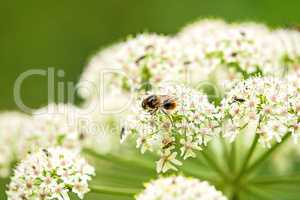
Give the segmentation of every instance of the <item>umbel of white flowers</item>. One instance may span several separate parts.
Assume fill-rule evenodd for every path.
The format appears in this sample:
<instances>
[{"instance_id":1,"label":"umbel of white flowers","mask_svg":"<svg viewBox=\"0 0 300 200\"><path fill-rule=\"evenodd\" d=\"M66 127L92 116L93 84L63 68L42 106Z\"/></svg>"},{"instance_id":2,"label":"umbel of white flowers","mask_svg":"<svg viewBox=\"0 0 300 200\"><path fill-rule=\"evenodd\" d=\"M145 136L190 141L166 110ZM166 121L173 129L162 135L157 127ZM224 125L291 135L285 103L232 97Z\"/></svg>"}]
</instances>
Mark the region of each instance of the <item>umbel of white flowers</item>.
<instances>
[{"instance_id":1,"label":"umbel of white flowers","mask_svg":"<svg viewBox=\"0 0 300 200\"><path fill-rule=\"evenodd\" d=\"M104 150L105 146L109 146L111 141L105 140L105 135L99 133L98 129L89 129L90 122L95 119L88 115L80 108L70 104L49 104L49 105L35 111L30 115L23 114L18 112L5 112L0 114L0 148L1 152L0 157L0 177L9 177L12 165L26 157L28 152L34 153L41 148L55 147L58 146L77 151L81 151L85 147L97 146L97 144L101 143Z\"/></svg>"},{"instance_id":2,"label":"umbel of white flowers","mask_svg":"<svg viewBox=\"0 0 300 200\"><path fill-rule=\"evenodd\" d=\"M196 156L195 151L201 150L215 136L219 133L220 129L218 119L220 117L217 110L208 100L207 96L197 91L181 85L167 85L162 87L153 93L157 94L157 98L169 97L174 99L175 106L173 110L169 111L159 107L155 113L152 113L141 107L142 101L150 94L143 96L141 100L137 100L137 104L133 109L132 115L129 116L125 124L125 138L129 135L135 135L137 138L137 147L140 148L142 153L149 151L155 151L160 155L160 159L157 163L157 172L165 172L170 169L176 170L176 165L180 165L182 164L177 158L178 155L184 159Z\"/></svg>"},{"instance_id":3,"label":"umbel of white flowers","mask_svg":"<svg viewBox=\"0 0 300 200\"><path fill-rule=\"evenodd\" d=\"M300 33L296 31L279 29L277 30L271 30L266 26L262 24L250 23L230 24L220 20L202 20L186 27L174 37L154 34L140 34L135 37L130 37L124 42L118 43L96 54L85 69L79 84L81 88L79 92L82 97L88 101L94 99L98 94L103 83L101 80L101 72L111 69L124 72L124 74L116 73L112 73L110 77L105 76L105 84L112 93L117 89L122 90L123 94L133 91L148 90L162 83L170 81L180 83L184 82L194 85L200 82L213 79L219 86L237 79L242 80L256 75L267 76L276 76L281 77L285 73L287 69L293 69L300 65L300 49L299 45L300 39ZM94 90L86 95L85 88L86 84L92 85Z\"/></svg>"},{"instance_id":4,"label":"umbel of white flowers","mask_svg":"<svg viewBox=\"0 0 300 200\"><path fill-rule=\"evenodd\" d=\"M26 124L30 123L30 117L24 114L23 114L16 112L5 112L0 114L0 169L0 177L8 177L10 173L11 168L10 170L11 164L16 160L15 156L20 154L18 154L18 149L22 140L17 140L22 136L21 132L23 131Z\"/></svg>"},{"instance_id":5,"label":"umbel of white flowers","mask_svg":"<svg viewBox=\"0 0 300 200\"><path fill-rule=\"evenodd\" d=\"M87 163L85 159L81 158L77 152L66 149L64 148L59 147L55 148L43 149L36 153L29 155L16 167L7 191L8 200L41 200L48 199L69 200L68 192L73 192L78 195L79 198L83 199L84 194L89 191L88 184L94 174L94 168Z\"/></svg>"},{"instance_id":6,"label":"umbel of white flowers","mask_svg":"<svg viewBox=\"0 0 300 200\"><path fill-rule=\"evenodd\" d=\"M167 96L174 98L176 102L176 107L171 112L159 107L155 113L149 111L141 106L141 101L145 100L149 95L143 96L134 109L125 126L125 136L132 135L136 136L137 140L137 147L140 148L142 153L147 151L158 152L160 159L157 163L157 172L165 172L170 169L177 170L176 165L178 166L182 164L178 157L185 159L196 156L195 151L202 150L210 140L215 138L220 133L231 142L245 129L250 128L264 147L270 147L274 141L280 143L285 134L292 133L295 142L299 137L299 93L294 86L289 86L287 80L281 80L277 78L257 77L235 83L225 95L220 107L215 107L208 101L206 96L194 90L181 86L163 86L159 91L153 91L157 98Z\"/></svg>"},{"instance_id":7,"label":"umbel of white flowers","mask_svg":"<svg viewBox=\"0 0 300 200\"><path fill-rule=\"evenodd\" d=\"M83 138L77 124L75 125L70 123L67 118L72 116L67 113L72 113L73 118L78 109L75 106L62 104L55 105L54 103L33 113L33 116L15 112L6 112L0 114L0 147L1 151L0 158L0 177L7 177L10 173L10 168L13 163L22 159L26 156L28 152L34 152L40 148L46 148L52 146L61 146L66 148L79 150L83 141ZM63 108L64 112L58 112L58 110L62 110Z\"/></svg>"},{"instance_id":8,"label":"umbel of white flowers","mask_svg":"<svg viewBox=\"0 0 300 200\"><path fill-rule=\"evenodd\" d=\"M115 45L104 51L99 53L90 63L86 70L83 74L80 81L79 94L86 99L95 98L98 91L92 91L89 95L85 94L85 90L91 83L96 87L93 89L99 89L99 84L105 84L105 87L110 91L121 89L124 93L128 93L132 91L146 90L159 83L165 81L174 81L174 77L181 77L182 81L185 75L184 71L182 54L179 53L180 46L177 40L170 37L156 34L141 34L134 38L130 38L125 42ZM115 71L108 71L112 73L106 73L105 81L106 83L103 82L101 72L105 72L105 70L118 70L116 74Z\"/></svg>"},{"instance_id":9,"label":"umbel of white flowers","mask_svg":"<svg viewBox=\"0 0 300 200\"><path fill-rule=\"evenodd\" d=\"M245 129L249 127L253 128L255 133L259 135L259 142L264 146L271 147L272 141L281 142L282 137L291 129L292 131L293 129L290 124L290 119L296 119L297 117L295 112L293 112L294 106L290 103L296 96L288 91L288 81L277 78L269 78L266 77L262 78L251 78L247 80L238 82L226 93L225 98L222 103L223 122L225 127L225 131L224 136L228 138L231 141L235 140L235 137ZM293 137L298 137L295 133Z\"/></svg>"},{"instance_id":10,"label":"umbel of white flowers","mask_svg":"<svg viewBox=\"0 0 300 200\"><path fill-rule=\"evenodd\" d=\"M159 200L157 199L164 200L227 200L227 198L220 192L216 190L213 186L209 185L209 183L192 178L188 178L181 176L172 176L167 178L160 178L149 183L145 184L145 190L140 193L136 198L138 200Z\"/></svg>"},{"instance_id":11,"label":"umbel of white flowers","mask_svg":"<svg viewBox=\"0 0 300 200\"><path fill-rule=\"evenodd\" d=\"M94 86L94 90L88 95L82 90L78 93L88 102L98 102L97 95L104 82L108 97L118 89L120 99L128 97L130 92L139 97L137 104L129 113L125 112L124 116L129 119L125 127L126 132L137 136L137 146L142 152L151 151L159 154L161 159L157 163L157 171L164 172L182 164L179 158L186 159L190 157L195 157L195 152L202 149L217 133L219 128L223 128L222 135L233 143L237 135L247 129L252 129L261 144L266 147L270 147L274 142L280 143L286 133L292 133L293 139L297 142L299 135L299 89L295 88L296 80L292 85L287 75L292 74L300 68L300 49L299 45L300 39L300 32L295 30L271 29L262 24L252 23L227 23L221 20L215 20L207 19L185 26L176 36L166 36L144 33L128 39L103 50L93 57L83 74L79 85L83 86L86 82ZM198 83L203 81L207 81L212 84L223 99L221 106L212 108L216 110L210 117L210 128L203 130L208 123L195 119L188 119L193 113L186 110L179 115L181 105L173 112L166 114L160 111L152 115L140 107L142 100L151 94L161 95L160 86L170 83L181 84L186 83L188 87L195 89ZM122 71L125 75L114 73L101 82L101 72L110 69ZM201 96L204 107L208 105L205 96L194 90L190 95ZM203 113L198 103L187 107ZM177 96L182 94L169 91L166 95ZM185 126L179 127L179 122L185 121ZM211 105L219 105L219 102L211 101ZM178 97L181 102L188 101ZM228 87L223 87L225 82ZM195 121L199 122L196 127ZM176 130L180 134L175 134Z\"/></svg>"}]
</instances>

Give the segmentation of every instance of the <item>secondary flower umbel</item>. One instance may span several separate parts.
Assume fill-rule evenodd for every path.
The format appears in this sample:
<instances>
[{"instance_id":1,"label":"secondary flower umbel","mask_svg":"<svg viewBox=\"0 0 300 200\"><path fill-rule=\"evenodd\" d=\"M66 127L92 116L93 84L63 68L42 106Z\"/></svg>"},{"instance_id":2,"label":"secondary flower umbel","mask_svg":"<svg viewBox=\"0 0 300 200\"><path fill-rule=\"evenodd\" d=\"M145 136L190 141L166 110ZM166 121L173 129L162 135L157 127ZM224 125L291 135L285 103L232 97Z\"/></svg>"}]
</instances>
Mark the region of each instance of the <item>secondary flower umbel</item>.
<instances>
[{"instance_id":1,"label":"secondary flower umbel","mask_svg":"<svg viewBox=\"0 0 300 200\"><path fill-rule=\"evenodd\" d=\"M216 190L214 186L209 185L207 182L198 180L193 178L188 178L181 176L174 177L160 178L149 183L145 185L146 189L142 193L137 196L136 200L227 200L227 198L220 192Z\"/></svg>"},{"instance_id":2,"label":"secondary flower umbel","mask_svg":"<svg viewBox=\"0 0 300 200\"><path fill-rule=\"evenodd\" d=\"M84 116L80 114L80 109L70 104L51 104L47 106L35 111L33 114L32 120L23 132L22 139L24 142L23 146L19 147L25 152L30 151L34 151L34 147L38 149L41 148L45 148L55 146L62 146L66 148L73 149L80 149L83 142L87 137L86 133L81 131L80 126L81 118L79 118Z\"/></svg>"},{"instance_id":3,"label":"secondary flower umbel","mask_svg":"<svg viewBox=\"0 0 300 200\"><path fill-rule=\"evenodd\" d=\"M30 123L30 117L27 115L21 113L15 112L4 112L0 114L0 153L0 177L6 177L10 174L10 170L12 163L16 161L18 158L20 153L19 148L19 147L23 141L19 139L22 135L23 130L25 126L29 123Z\"/></svg>"},{"instance_id":4,"label":"secondary flower umbel","mask_svg":"<svg viewBox=\"0 0 300 200\"><path fill-rule=\"evenodd\" d=\"M265 25L251 23L233 24L226 24L225 22L218 20L205 20L193 24L184 29L178 34L178 38L188 50L188 57L191 63L198 62L198 74L201 74L200 68L204 72L210 72L211 76L214 76L215 80L222 84L222 81L231 81L235 79L242 79L259 74L264 75L282 75L283 68L280 64L281 53L276 46L274 48L274 43L277 44L278 42L277 38L272 35L270 30Z\"/></svg>"},{"instance_id":5,"label":"secondary flower umbel","mask_svg":"<svg viewBox=\"0 0 300 200\"><path fill-rule=\"evenodd\" d=\"M177 106L174 110L170 111L160 107L156 112L150 112L141 107L142 102L148 95L144 96L138 103L133 113L125 126L126 130L126 135L134 134L137 138L137 147L140 148L142 153L148 150L157 152L160 156L160 159L157 163L157 172L165 172L170 169L176 170L176 165L181 165L181 161L177 160L178 155L184 159L196 156L195 151L201 150L219 131L218 117L216 108L208 102L207 96L197 91L181 86L164 86L154 93L159 97L163 95L176 99Z\"/></svg>"},{"instance_id":6,"label":"secondary flower umbel","mask_svg":"<svg viewBox=\"0 0 300 200\"><path fill-rule=\"evenodd\" d=\"M16 169L12 178L7 192L8 200L41 200L48 199L69 200L68 192L75 192L81 200L85 193L89 192L88 183L94 174L94 168L91 166L75 152L62 148L59 147L55 148L44 149L30 155L19 164Z\"/></svg>"},{"instance_id":7,"label":"secondary flower umbel","mask_svg":"<svg viewBox=\"0 0 300 200\"><path fill-rule=\"evenodd\" d=\"M247 80L239 82L227 93L225 98L222 103L222 109L224 116L224 136L233 141L239 133L248 127L252 127L253 132L259 135L259 142L265 146L270 147L273 140L280 142L282 137L288 132L288 127L287 123L289 118L289 110L290 106L288 102L289 98L288 85L287 81L282 80L275 78L251 78Z\"/></svg>"},{"instance_id":8,"label":"secondary flower umbel","mask_svg":"<svg viewBox=\"0 0 300 200\"><path fill-rule=\"evenodd\" d=\"M80 82L81 86L92 83L96 88L98 90L103 87L111 91L118 89L122 89L123 93L127 93L133 91L145 91L149 90L158 83L166 81L175 81L174 77L178 78L180 77L185 78L184 73L182 55L182 48L178 42L171 37L154 34L140 34L133 38L130 38L124 42L111 47L111 49L97 55L88 66ZM84 87L79 91L82 97L89 99L95 97L95 93L89 96L84 94Z\"/></svg>"},{"instance_id":9,"label":"secondary flower umbel","mask_svg":"<svg viewBox=\"0 0 300 200\"><path fill-rule=\"evenodd\" d=\"M290 105L289 113L288 124L293 137L295 143L299 142L300 136L300 70L299 70L292 72L287 78L287 80L289 85L288 90L290 95L289 98L289 107Z\"/></svg>"}]
</instances>

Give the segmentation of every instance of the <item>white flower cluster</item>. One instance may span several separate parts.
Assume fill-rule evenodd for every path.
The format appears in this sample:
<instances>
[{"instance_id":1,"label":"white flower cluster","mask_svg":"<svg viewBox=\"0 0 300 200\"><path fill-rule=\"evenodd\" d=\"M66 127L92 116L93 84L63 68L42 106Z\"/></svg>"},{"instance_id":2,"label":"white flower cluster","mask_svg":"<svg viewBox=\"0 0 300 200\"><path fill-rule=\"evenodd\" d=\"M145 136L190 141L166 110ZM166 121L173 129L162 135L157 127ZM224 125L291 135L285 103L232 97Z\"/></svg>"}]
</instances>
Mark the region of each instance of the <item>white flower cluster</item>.
<instances>
[{"instance_id":1,"label":"white flower cluster","mask_svg":"<svg viewBox=\"0 0 300 200\"><path fill-rule=\"evenodd\" d=\"M0 114L0 169L0 177L7 177L10 173L11 165L17 160L19 152L18 149L21 141L19 139L21 136L24 128L29 122L29 116L28 116L24 114L16 112L5 112Z\"/></svg>"},{"instance_id":2,"label":"white flower cluster","mask_svg":"<svg viewBox=\"0 0 300 200\"><path fill-rule=\"evenodd\" d=\"M288 87L290 96L289 97L289 106L291 107L289 111L289 122L288 124L290 128L291 134L292 132L293 138L295 143L298 143L300 138L300 70L294 72L287 77L287 81L289 85Z\"/></svg>"},{"instance_id":3,"label":"white flower cluster","mask_svg":"<svg viewBox=\"0 0 300 200\"><path fill-rule=\"evenodd\" d=\"M135 198L138 200L228 200L222 193L218 191L212 186L208 183L204 181L200 181L196 179L192 178L188 178L181 176L174 176L172 177L164 178L160 178L147 184L146 185L146 189L142 192Z\"/></svg>"},{"instance_id":4,"label":"white flower cluster","mask_svg":"<svg viewBox=\"0 0 300 200\"><path fill-rule=\"evenodd\" d=\"M131 38L124 42L116 45L95 56L95 57L87 67L87 68L83 75L79 84L82 88L79 92L83 98L90 97L84 92L86 88L85 85L92 83L97 89L101 88L101 84L107 84L111 92L116 88L122 88L123 92L138 91L146 91L161 82L174 80L174 76L184 76L184 70L182 66L181 52L182 50L178 42L170 37L153 34L140 34L133 38ZM106 83L102 83L104 78ZM105 75L105 78L100 76Z\"/></svg>"},{"instance_id":5,"label":"white flower cluster","mask_svg":"<svg viewBox=\"0 0 300 200\"><path fill-rule=\"evenodd\" d=\"M68 192L73 192L78 195L78 197L82 199L85 193L89 192L88 183L94 174L94 168L90 165L74 151L73 151L58 147L56 148L44 149L30 155L19 164L15 170L7 191L8 200L41 200L48 199L69 200Z\"/></svg>"},{"instance_id":6,"label":"white flower cluster","mask_svg":"<svg viewBox=\"0 0 300 200\"><path fill-rule=\"evenodd\" d=\"M300 69L300 46L299 48L300 41L300 32L295 30L280 29L273 32L273 37L277 40L273 42L274 44L274 49L275 47L280 51L281 55L280 60L281 58L281 63L285 69L287 71Z\"/></svg>"},{"instance_id":7,"label":"white flower cluster","mask_svg":"<svg viewBox=\"0 0 300 200\"><path fill-rule=\"evenodd\" d=\"M299 68L300 62L300 51L298 43L300 42L300 32L289 30L271 30L266 26L262 24L250 23L230 24L221 20L207 19L191 24L186 27L174 37L163 36L155 34L141 34L103 50L91 59L81 78L79 85L79 92L81 96L87 100L91 100L98 96L111 94L117 91L123 95L133 91L149 90L154 87L163 82L184 82L193 86L201 81L207 80L216 82L221 86L233 80L239 79L240 80L254 76L260 75L265 76L281 76L286 72L287 68Z\"/></svg>"},{"instance_id":8,"label":"white flower cluster","mask_svg":"<svg viewBox=\"0 0 300 200\"><path fill-rule=\"evenodd\" d=\"M228 26L228 24L224 21L220 19L202 19L204 20L197 21L187 25L179 32L177 36L186 43L190 43L191 45L196 43L208 41L208 40L200 36L204 35L208 37L216 37L219 33L221 31L225 31Z\"/></svg>"},{"instance_id":9,"label":"white flower cluster","mask_svg":"<svg viewBox=\"0 0 300 200\"><path fill-rule=\"evenodd\" d=\"M193 63L198 60L198 68L202 68L202 71L207 71L214 74L216 81L230 81L236 79L242 79L257 75L279 75L283 73L283 68L280 64L280 59L281 53L278 46L274 46L274 41L277 41L270 30L264 25L250 23L234 24L226 24L225 22L218 20L206 20L190 25L179 33L178 38L180 40L188 46L190 62Z\"/></svg>"},{"instance_id":10,"label":"white flower cluster","mask_svg":"<svg viewBox=\"0 0 300 200\"><path fill-rule=\"evenodd\" d=\"M280 173L285 174L293 169L293 163L299 158L300 154L300 149L298 144L300 135L300 71L292 71L287 77L289 97L289 105L291 108L289 112L288 125L294 141L290 141L285 144L282 148L273 155L272 160L275 169Z\"/></svg>"},{"instance_id":11,"label":"white flower cluster","mask_svg":"<svg viewBox=\"0 0 300 200\"><path fill-rule=\"evenodd\" d=\"M119 140L119 135L114 136L111 129L115 128L116 122L114 122L115 118L104 115L100 115L97 111L80 108L70 104L51 104L34 112L32 122L28 125L24 131L22 140L27 142L20 149L28 149L28 151L35 151L34 147L37 149L58 146L79 151L84 148L91 148L95 150L99 153L106 153L118 150Z\"/></svg>"},{"instance_id":12,"label":"white flower cluster","mask_svg":"<svg viewBox=\"0 0 300 200\"><path fill-rule=\"evenodd\" d=\"M215 111L220 115L224 115L224 136L233 141L240 132L256 129L255 133L259 135L259 143L270 148L272 141L280 142L283 136L288 132L292 132L294 140L298 141L299 131L299 116L298 112L299 90L297 90L284 80L290 71L294 72L300 69L300 49L298 44L300 40L300 33L294 30L270 29L263 24L251 23L228 23L222 20L206 19L189 25L183 29L175 36L163 36L155 34L141 34L103 50L92 59L86 68L79 84L79 93L85 99L87 104L103 103L110 108L118 108L119 114L116 118L120 117L129 118L125 128L126 135L132 133L138 136L137 145L143 151L158 151L162 158L157 164L157 172L170 170L181 164L177 157L187 158L195 156L195 150L199 150L216 131L208 129L206 134L193 134L201 132L208 126L217 127L218 116L214 115L214 120L210 120L213 125L209 125L201 120L188 121L184 116L188 116L194 113L186 110L179 112L181 104L177 107L175 112L165 113L160 109L152 114L142 108L140 102L147 97L142 95L145 91L160 95L164 93L157 88L170 82L184 83L193 88L199 82L209 80L220 94L225 94L226 98L223 102L222 109ZM129 110L119 109L121 104L125 108L131 96L140 96L139 103L133 115L127 116ZM85 83L94 88L86 93ZM233 87L227 93L220 86ZM299 78L294 78L294 84L299 84ZM214 101L218 105L220 97ZM95 98L98 94L102 99ZM189 105L183 108L190 109Z\"/></svg>"},{"instance_id":13,"label":"white flower cluster","mask_svg":"<svg viewBox=\"0 0 300 200\"><path fill-rule=\"evenodd\" d=\"M80 126L80 117L82 117L78 108L70 104L52 104L35 111L32 115L32 122L28 125L24 131L22 140L26 141L25 146L21 146L22 150L27 149L29 151L35 150L30 147L44 148L55 146L60 146L71 149L80 149L83 142L86 137L85 133L81 131Z\"/></svg>"},{"instance_id":14,"label":"white flower cluster","mask_svg":"<svg viewBox=\"0 0 300 200\"><path fill-rule=\"evenodd\" d=\"M121 68L121 66L117 65L115 60L114 57L118 51L119 47L120 49L122 45L122 43L119 44L116 44L106 48L102 50L94 56L92 58L88 64L85 68L85 69L81 76L78 86L78 92L81 97L85 99L87 99L95 97L99 91L99 89L101 86L101 77L102 73L105 73L105 69L109 70L108 71L107 76L110 72L114 72L114 70L117 70Z\"/></svg>"},{"instance_id":15,"label":"white flower cluster","mask_svg":"<svg viewBox=\"0 0 300 200\"><path fill-rule=\"evenodd\" d=\"M70 104L50 104L48 106L35 111L31 116L16 112L7 112L0 114L0 177L5 177L9 176L13 164L23 159L29 152L33 153L42 148L54 147L58 146L78 151L85 147L90 147L93 145L90 143L100 136L98 129L93 130L90 126L93 126L90 119L87 114L83 114L82 110ZM106 147L102 142L102 149ZM104 133L102 132L103 137L104 139Z\"/></svg>"},{"instance_id":16,"label":"white flower cluster","mask_svg":"<svg viewBox=\"0 0 300 200\"><path fill-rule=\"evenodd\" d=\"M274 78L252 78L238 83L227 93L225 98L222 103L222 111L224 115L223 121L224 125L224 136L229 138L232 142L238 134L248 127L254 128L255 133L259 135L259 142L264 146L270 147L272 141L275 140L280 143L282 138L288 131L288 120L290 115L289 111L290 111L288 85L287 81Z\"/></svg>"},{"instance_id":17,"label":"white flower cluster","mask_svg":"<svg viewBox=\"0 0 300 200\"><path fill-rule=\"evenodd\" d=\"M89 148L98 153L103 154L111 153L112 154L118 154L123 146L120 145L120 133L121 129L120 124L120 116L116 115L102 114L100 110L96 110L89 112L87 110L88 115L87 115L85 120L80 124L80 129L84 132L82 133L87 133L87 137L84 141L83 147ZM110 99L110 103L114 104L116 106L123 100L116 98L114 99ZM121 150L124 152L125 147Z\"/></svg>"},{"instance_id":18,"label":"white flower cluster","mask_svg":"<svg viewBox=\"0 0 300 200\"><path fill-rule=\"evenodd\" d=\"M204 95L199 92L180 85L167 85L162 87L153 94L157 96L158 100L166 97L168 98L175 99L176 107L172 110L168 110L162 107L158 107L157 111L151 113L142 107L142 103L148 95L144 96L139 102L132 114L129 118L125 126L127 135L134 134L137 138L137 147L140 148L142 153L148 150L158 152L160 156L160 160L157 163L157 172L165 172L170 169L176 170L176 165L181 165L181 162L177 158L177 153L184 159L197 156L194 151L201 150L219 131L218 113L216 108L211 104L209 102L206 95ZM160 105L164 103L161 101Z\"/></svg>"}]
</instances>

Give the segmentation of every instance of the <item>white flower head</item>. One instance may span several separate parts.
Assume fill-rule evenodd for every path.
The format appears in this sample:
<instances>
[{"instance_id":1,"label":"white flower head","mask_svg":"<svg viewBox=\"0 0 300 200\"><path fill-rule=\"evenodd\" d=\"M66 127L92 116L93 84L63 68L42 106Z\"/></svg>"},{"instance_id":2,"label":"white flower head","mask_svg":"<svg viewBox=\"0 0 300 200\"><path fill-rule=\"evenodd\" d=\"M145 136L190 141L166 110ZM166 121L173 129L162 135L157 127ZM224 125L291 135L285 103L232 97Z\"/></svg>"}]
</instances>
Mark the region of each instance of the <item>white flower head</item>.
<instances>
[{"instance_id":1,"label":"white flower head","mask_svg":"<svg viewBox=\"0 0 300 200\"><path fill-rule=\"evenodd\" d=\"M292 71L299 70L300 66L300 46L299 48L300 41L300 32L295 30L283 29L277 29L279 30L275 30L272 34L273 39L274 37L274 41L273 43L274 47L272 48L279 50L280 54L280 58L281 64L287 71L291 70Z\"/></svg>"},{"instance_id":2,"label":"white flower head","mask_svg":"<svg viewBox=\"0 0 300 200\"><path fill-rule=\"evenodd\" d=\"M181 45L177 40L171 37L154 34L144 33L128 39L124 42L118 44L107 50L97 55L96 56L87 67L79 85L84 85L85 80L98 91L102 88L106 91L113 92L120 89L124 93L128 93L132 91L145 91L149 90L153 87L162 82L174 81L185 81L186 75L184 64L185 61L182 53L184 48ZM85 95L81 95L89 99L94 98L97 92L93 91L93 97ZM83 91L86 87L81 87Z\"/></svg>"},{"instance_id":3,"label":"white flower head","mask_svg":"<svg viewBox=\"0 0 300 200\"><path fill-rule=\"evenodd\" d=\"M10 173L10 168L13 162L15 162L18 158L19 153L18 148L22 140L18 139L22 136L22 132L26 124L27 125L30 121L30 117L27 115L17 112L4 112L0 114L0 153L0 177L7 177Z\"/></svg>"},{"instance_id":4,"label":"white flower head","mask_svg":"<svg viewBox=\"0 0 300 200\"><path fill-rule=\"evenodd\" d=\"M27 148L27 151L35 151L32 147L41 148L45 148L53 146L61 146L72 149L80 149L82 143L87 136L80 128L80 122L82 115L80 115L80 109L72 105L68 104L49 104L49 105L40 109L35 111L32 115L32 120L23 132L22 139L25 143L20 147L23 151Z\"/></svg>"},{"instance_id":5,"label":"white flower head","mask_svg":"<svg viewBox=\"0 0 300 200\"><path fill-rule=\"evenodd\" d=\"M193 43L201 43L207 41L209 41L202 36L207 36L212 38L217 36L220 32L228 28L228 24L224 21L220 19L204 19L197 21L187 25L178 33L177 37L184 42L192 44Z\"/></svg>"},{"instance_id":6,"label":"white flower head","mask_svg":"<svg viewBox=\"0 0 300 200\"><path fill-rule=\"evenodd\" d=\"M115 153L119 152L121 148L120 143L120 133L121 129L120 124L121 113L112 114L108 113L104 113L102 109L96 109L88 111L89 108L83 108L82 110L87 114L86 119L81 121L82 123L80 124L81 130L89 136L84 140L84 147L87 148L92 149L98 153L103 154L111 153ZM112 98L106 99L110 105L115 107L114 110L119 108L115 108L120 106L119 104L124 105L123 103L125 97L123 98L117 97L119 98ZM104 105L104 109L106 109L106 105ZM124 145L122 150L124 152ZM126 115L123 112L122 115Z\"/></svg>"},{"instance_id":7,"label":"white flower head","mask_svg":"<svg viewBox=\"0 0 300 200\"><path fill-rule=\"evenodd\" d=\"M179 85L165 85L151 94L146 95L141 98L133 110L133 114L129 117L125 126L127 136L132 134L137 137L137 147L141 149L142 153L149 151L155 151L160 155L160 159L157 163L157 172L165 172L169 169L176 169L176 165L181 165L181 162L177 160L178 155L184 159L197 156L194 152L202 149L219 131L219 124L217 110L208 100L206 95L192 89ZM145 99L148 99L150 104L155 102L159 104L158 108L150 111L143 106ZM169 101L174 103L176 106L169 110Z\"/></svg>"},{"instance_id":8,"label":"white flower head","mask_svg":"<svg viewBox=\"0 0 300 200\"><path fill-rule=\"evenodd\" d=\"M290 108L289 112L288 121L289 130L291 133L294 141L290 141L283 146L280 151L275 152L272 160L275 169L276 169L283 174L285 174L293 168L293 163L299 158L300 154L299 142L300 140L300 70L296 68L295 69L290 71L290 72L286 78L288 83L289 101Z\"/></svg>"},{"instance_id":9,"label":"white flower head","mask_svg":"<svg viewBox=\"0 0 300 200\"><path fill-rule=\"evenodd\" d=\"M298 70L291 73L291 74L287 76L287 81L289 85L288 89L289 95L290 93L289 100L289 106L291 107L289 111L288 122L289 127L293 137L295 143L298 143L300 139L300 70Z\"/></svg>"},{"instance_id":10,"label":"white flower head","mask_svg":"<svg viewBox=\"0 0 300 200\"><path fill-rule=\"evenodd\" d=\"M214 186L210 185L207 181L202 181L192 178L188 178L181 176L172 176L165 178L160 178L151 182L146 184L146 189L142 192L135 198L138 200L228 200L221 192L216 190Z\"/></svg>"},{"instance_id":11,"label":"white flower head","mask_svg":"<svg viewBox=\"0 0 300 200\"><path fill-rule=\"evenodd\" d=\"M251 78L247 80L238 82L230 89L222 103L222 107L224 124L224 136L231 138L232 142L237 135L237 134L250 125L256 124L257 130L252 131L260 135L259 141L264 146L270 147L272 141L281 142L281 138L288 132L288 119L290 106L288 100L289 98L288 85L287 81L274 78L261 78Z\"/></svg>"},{"instance_id":12,"label":"white flower head","mask_svg":"<svg viewBox=\"0 0 300 200\"><path fill-rule=\"evenodd\" d=\"M59 147L54 148L43 149L33 154L31 154L20 163L15 170L7 191L8 200L21 200L25 199L30 200L39 200L50 199L69 200L68 192L75 192L81 200L85 193L89 192L88 183L94 174L94 168L87 163L84 159L79 156L78 152Z\"/></svg>"},{"instance_id":13,"label":"white flower head","mask_svg":"<svg viewBox=\"0 0 300 200\"><path fill-rule=\"evenodd\" d=\"M103 73L105 69L112 69L110 70L121 69L119 68L121 67L116 64L115 56L118 51L118 49L122 47L122 43L118 43L105 48L100 50L97 54L93 56L85 68L83 72L79 81L78 88L78 92L81 97L87 100L90 98L94 97L97 92L99 92L101 74Z\"/></svg>"},{"instance_id":14,"label":"white flower head","mask_svg":"<svg viewBox=\"0 0 300 200\"><path fill-rule=\"evenodd\" d=\"M244 79L252 76L261 75L280 75L284 72L280 62L281 53L276 46L274 48L274 43L278 44L276 38L272 36L271 31L265 26L261 24L248 23L236 24L226 24L225 22L217 20L205 20L194 24L183 30L178 36L178 40L182 42L188 58L189 63L196 65L194 73L199 75L204 73L215 76L216 81L221 85L236 79Z\"/></svg>"}]
</instances>

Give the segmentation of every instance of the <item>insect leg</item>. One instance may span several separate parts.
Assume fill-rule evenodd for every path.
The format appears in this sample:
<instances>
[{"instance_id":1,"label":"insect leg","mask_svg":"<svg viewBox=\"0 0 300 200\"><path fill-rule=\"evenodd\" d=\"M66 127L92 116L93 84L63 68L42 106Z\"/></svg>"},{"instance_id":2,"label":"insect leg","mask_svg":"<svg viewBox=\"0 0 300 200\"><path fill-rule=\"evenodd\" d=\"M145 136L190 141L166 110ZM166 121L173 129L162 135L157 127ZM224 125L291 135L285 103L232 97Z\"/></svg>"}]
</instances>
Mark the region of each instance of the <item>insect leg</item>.
<instances>
[{"instance_id":1,"label":"insect leg","mask_svg":"<svg viewBox=\"0 0 300 200\"><path fill-rule=\"evenodd\" d=\"M168 113L163 109L161 109L163 113L167 116L170 121L172 125L173 127L174 125L174 123L172 119Z\"/></svg>"}]
</instances>

